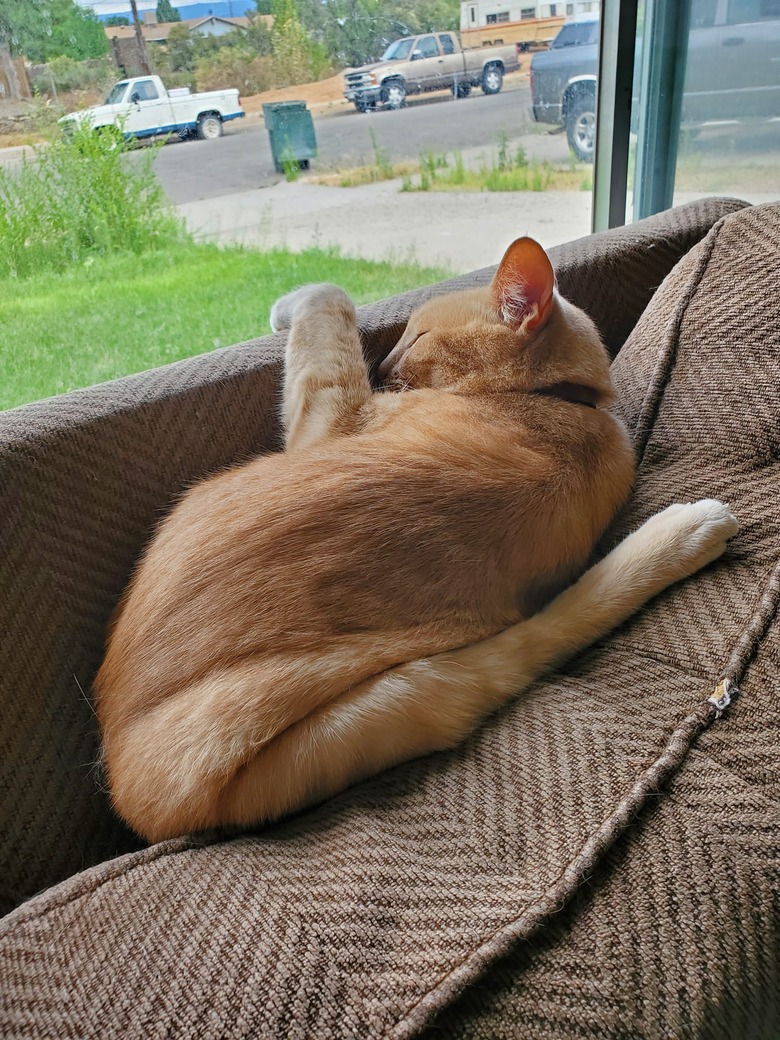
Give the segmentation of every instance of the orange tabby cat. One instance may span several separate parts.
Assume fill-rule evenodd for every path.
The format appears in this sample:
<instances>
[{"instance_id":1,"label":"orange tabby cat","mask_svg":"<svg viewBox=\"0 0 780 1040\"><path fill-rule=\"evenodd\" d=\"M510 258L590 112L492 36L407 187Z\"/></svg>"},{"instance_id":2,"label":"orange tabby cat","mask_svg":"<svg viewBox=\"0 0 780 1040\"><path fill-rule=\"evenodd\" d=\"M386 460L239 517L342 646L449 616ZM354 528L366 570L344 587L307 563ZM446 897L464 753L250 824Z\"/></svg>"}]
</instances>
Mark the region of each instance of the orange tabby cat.
<instances>
[{"instance_id":1,"label":"orange tabby cat","mask_svg":"<svg viewBox=\"0 0 780 1040\"><path fill-rule=\"evenodd\" d=\"M713 501L671 508L653 518L566 591L551 599L581 571L601 534L629 494L633 473L632 451L622 426L605 408L612 396L608 356L590 319L558 295L549 258L533 240L519 239L509 248L490 287L436 298L416 311L380 372L398 392L373 392L362 354L352 304L342 290L326 284L306 287L278 301L271 315L274 328L289 328L283 408L287 450L237 466L190 489L158 530L117 611L95 689L113 805L137 832L152 840L213 826L255 824L312 804L389 765L458 743L487 714L531 682L540 672L606 633L657 592L717 557L737 527L727 508Z\"/></svg>"}]
</instances>

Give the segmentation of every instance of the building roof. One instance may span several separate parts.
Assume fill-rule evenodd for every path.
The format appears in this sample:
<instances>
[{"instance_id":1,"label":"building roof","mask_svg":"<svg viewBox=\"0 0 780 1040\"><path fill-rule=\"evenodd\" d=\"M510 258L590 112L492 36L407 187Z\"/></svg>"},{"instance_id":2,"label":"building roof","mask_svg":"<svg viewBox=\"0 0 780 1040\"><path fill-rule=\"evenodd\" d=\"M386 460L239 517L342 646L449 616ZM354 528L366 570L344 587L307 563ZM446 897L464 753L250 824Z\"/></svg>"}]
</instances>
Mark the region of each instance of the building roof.
<instances>
[{"instance_id":1,"label":"building roof","mask_svg":"<svg viewBox=\"0 0 780 1040\"><path fill-rule=\"evenodd\" d=\"M192 31L196 31L204 25L214 22L230 24L234 28L245 30L249 24L250 20L247 16L233 17L225 17L214 15L207 15L199 18L184 20L179 22L151 23L142 22L141 31L146 42L166 42L173 26L182 25L186 26ZM105 26L105 33L109 39L131 39L135 37L135 30L132 24L128 26ZM273 23L273 16L257 16L270 27Z\"/></svg>"}]
</instances>

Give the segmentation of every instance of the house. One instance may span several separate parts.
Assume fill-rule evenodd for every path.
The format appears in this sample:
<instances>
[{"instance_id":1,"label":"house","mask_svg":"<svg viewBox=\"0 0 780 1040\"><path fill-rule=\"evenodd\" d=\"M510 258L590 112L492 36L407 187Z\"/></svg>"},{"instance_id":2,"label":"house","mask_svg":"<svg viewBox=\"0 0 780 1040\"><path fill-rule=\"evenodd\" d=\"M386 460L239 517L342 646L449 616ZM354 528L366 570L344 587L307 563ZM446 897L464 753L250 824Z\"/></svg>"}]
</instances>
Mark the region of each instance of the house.
<instances>
[{"instance_id":1,"label":"house","mask_svg":"<svg viewBox=\"0 0 780 1040\"><path fill-rule=\"evenodd\" d=\"M225 17L212 15L175 22L158 23L153 12L146 12L141 28L144 39L149 44L165 44L172 28L178 25L185 25L194 34L204 36L221 36L237 30L245 32L249 24L249 18L245 16L235 17ZM135 28L131 25L126 26L105 26L105 32L109 40L130 40L135 38ZM273 16L257 16L270 27L273 23Z\"/></svg>"},{"instance_id":2,"label":"house","mask_svg":"<svg viewBox=\"0 0 780 1040\"><path fill-rule=\"evenodd\" d=\"M461 18L461 35L465 46L485 46L507 43L519 43L524 49L534 45L545 45L553 38L566 19L599 14L600 0L569 0L538 3L531 0L466 0L460 4Z\"/></svg>"}]
</instances>

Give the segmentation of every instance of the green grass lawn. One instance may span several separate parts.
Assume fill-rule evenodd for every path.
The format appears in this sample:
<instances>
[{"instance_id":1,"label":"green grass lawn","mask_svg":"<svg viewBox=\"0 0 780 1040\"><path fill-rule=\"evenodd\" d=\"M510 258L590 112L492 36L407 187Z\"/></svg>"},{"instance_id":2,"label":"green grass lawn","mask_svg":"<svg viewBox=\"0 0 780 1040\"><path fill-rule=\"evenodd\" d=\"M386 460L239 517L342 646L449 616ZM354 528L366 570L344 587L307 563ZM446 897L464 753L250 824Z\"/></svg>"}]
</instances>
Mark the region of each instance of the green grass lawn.
<instances>
[{"instance_id":1,"label":"green grass lawn","mask_svg":"<svg viewBox=\"0 0 780 1040\"><path fill-rule=\"evenodd\" d=\"M343 286L358 304L378 299L447 277L447 271L419 267L412 263L381 263L343 258L333 251L311 250L299 254L276 250L264 253L185 243L160 252L99 257L60 273L47 272L25 279L0 279L0 408L7 408L195 355L269 332L268 314L277 297L304 282L329 281Z\"/></svg>"}]
</instances>

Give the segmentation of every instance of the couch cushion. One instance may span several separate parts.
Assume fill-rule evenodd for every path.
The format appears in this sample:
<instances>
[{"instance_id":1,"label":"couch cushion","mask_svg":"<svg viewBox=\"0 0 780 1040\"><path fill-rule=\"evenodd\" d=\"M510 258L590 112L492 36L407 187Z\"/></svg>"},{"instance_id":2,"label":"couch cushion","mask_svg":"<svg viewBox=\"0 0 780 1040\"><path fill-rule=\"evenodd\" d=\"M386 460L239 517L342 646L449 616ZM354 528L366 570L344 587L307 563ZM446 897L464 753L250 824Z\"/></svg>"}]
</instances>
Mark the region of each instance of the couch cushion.
<instances>
[{"instance_id":1,"label":"couch cushion","mask_svg":"<svg viewBox=\"0 0 780 1040\"><path fill-rule=\"evenodd\" d=\"M98 756L97 728L88 700L92 678L101 660L109 615L154 525L186 485L241 458L276 445L279 364L284 338L269 337L45 402L0 414L0 547L0 914L7 911L35 892L101 860L139 845L111 812L94 765ZM681 255L697 242L719 217L744 205L732 200L706 200L555 250L555 262L562 290L589 310L616 351L657 285ZM411 308L433 293L489 280L492 269L360 309L359 318L368 355L379 359L390 349Z\"/></svg>"},{"instance_id":2,"label":"couch cushion","mask_svg":"<svg viewBox=\"0 0 780 1040\"><path fill-rule=\"evenodd\" d=\"M430 1027L432 1036L552 1038L776 1037L780 1028L777 963L780 820L777 797L779 639L778 438L780 209L764 207L729 216L681 262L659 291L614 365L623 409L641 460L636 496L610 538L672 501L716 494L730 502L744 526L727 555L702 574L665 594L619 632L488 722L462 749L399 767L293 820L231 842L168 843L89 870L32 900L0 921L0 1031L1 1035L105 1037L410 1037ZM742 695L719 722L705 700L724 675L741 685Z\"/></svg>"},{"instance_id":3,"label":"couch cushion","mask_svg":"<svg viewBox=\"0 0 780 1040\"><path fill-rule=\"evenodd\" d=\"M611 639L598 659L635 661L622 698L612 700L625 725L676 692L662 685L659 663L703 692L722 674L738 680L741 693L725 717L699 737L667 792L650 806L556 920L513 952L439 1015L429 1035L476 1039L508 1036L562 1040L570 1037L776 1040L780 1032L780 643L780 500L780 206L756 208L724 221L678 266L655 297L612 367L624 413L635 438L639 457L638 493L612 537L669 501L715 495L730 503L743 525L725 560L661 598Z\"/></svg>"}]
</instances>

